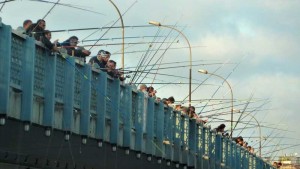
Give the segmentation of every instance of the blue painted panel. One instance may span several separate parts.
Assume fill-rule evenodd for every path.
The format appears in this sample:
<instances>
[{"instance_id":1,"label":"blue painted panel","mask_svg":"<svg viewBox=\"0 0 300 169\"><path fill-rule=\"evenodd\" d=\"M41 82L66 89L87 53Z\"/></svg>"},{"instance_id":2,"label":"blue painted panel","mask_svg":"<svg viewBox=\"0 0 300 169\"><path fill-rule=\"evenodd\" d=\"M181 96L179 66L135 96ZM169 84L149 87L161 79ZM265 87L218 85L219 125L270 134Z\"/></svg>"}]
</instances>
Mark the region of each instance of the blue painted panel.
<instances>
[{"instance_id":1,"label":"blue painted panel","mask_svg":"<svg viewBox=\"0 0 300 169\"><path fill-rule=\"evenodd\" d=\"M168 107L164 107L164 116L165 114L164 119L164 141L168 141L171 143L169 144L165 144L165 158L168 160L172 160L172 147L171 145L173 144L172 137L172 120L171 122L172 118L172 109Z\"/></svg>"},{"instance_id":2,"label":"blue painted panel","mask_svg":"<svg viewBox=\"0 0 300 169\"><path fill-rule=\"evenodd\" d=\"M154 146L153 142L154 138L154 126L153 128L154 122L154 102L153 98L148 98L146 120L147 120L146 125L146 154L152 155L154 153L153 150Z\"/></svg>"},{"instance_id":3,"label":"blue painted panel","mask_svg":"<svg viewBox=\"0 0 300 169\"><path fill-rule=\"evenodd\" d=\"M215 137L215 168L217 169L221 168L222 156L222 136L220 134L216 134Z\"/></svg>"},{"instance_id":4,"label":"blue painted panel","mask_svg":"<svg viewBox=\"0 0 300 169\"><path fill-rule=\"evenodd\" d=\"M117 145L118 141L119 129L119 119L120 107L119 109L120 103L120 83L119 79L114 79L110 85L111 85L111 89L114 89L109 93L113 94L111 95L111 99L108 104L111 108L111 117L110 115L111 122L110 139L110 143L113 144Z\"/></svg>"},{"instance_id":5,"label":"blue painted panel","mask_svg":"<svg viewBox=\"0 0 300 169\"><path fill-rule=\"evenodd\" d=\"M161 157L163 157L164 153L163 151L163 147L164 133L163 135L164 129L164 106L162 102L160 102L155 106L156 120L156 128L155 132L156 138L156 156Z\"/></svg>"},{"instance_id":6,"label":"blue painted panel","mask_svg":"<svg viewBox=\"0 0 300 169\"><path fill-rule=\"evenodd\" d=\"M97 103L98 105L97 100L98 88L96 87L99 87L99 83L97 84L99 77L99 73L94 71L92 71L91 82L91 90L90 107L91 113L95 113L96 115L97 109Z\"/></svg>"},{"instance_id":7,"label":"blue painted panel","mask_svg":"<svg viewBox=\"0 0 300 169\"><path fill-rule=\"evenodd\" d=\"M231 143L231 149L232 153L231 160L232 164L231 162L232 166L232 168L236 169L237 165L237 160L236 162L237 156L237 145L233 140Z\"/></svg>"},{"instance_id":8,"label":"blue painted panel","mask_svg":"<svg viewBox=\"0 0 300 169\"><path fill-rule=\"evenodd\" d=\"M25 51L24 50L24 55L22 58L22 81L23 83L21 84L22 88L22 96L21 113L20 117L22 121L31 122L32 118L33 106L33 93L34 77L34 73L35 53L35 41L33 38L27 37L24 45Z\"/></svg>"},{"instance_id":9,"label":"blue painted panel","mask_svg":"<svg viewBox=\"0 0 300 169\"><path fill-rule=\"evenodd\" d=\"M55 98L57 102L62 103L63 103L64 95L64 87L65 81L68 79L64 77L66 77L69 75L65 73L65 71L66 67L64 66L70 67L74 66L69 64L71 63L66 63L66 61L63 57L59 56L57 56L56 61L56 68L55 85Z\"/></svg>"},{"instance_id":10,"label":"blue painted panel","mask_svg":"<svg viewBox=\"0 0 300 169\"><path fill-rule=\"evenodd\" d=\"M97 139L104 140L105 138L105 123L106 107L107 103L105 102L109 101L106 95L107 90L107 76L106 72L104 72L100 71L99 76L96 77L92 86L95 88L96 96L96 110L97 116L96 129L96 133L95 135Z\"/></svg>"},{"instance_id":11,"label":"blue painted panel","mask_svg":"<svg viewBox=\"0 0 300 169\"><path fill-rule=\"evenodd\" d=\"M173 156L172 158L174 162L180 163L181 161L181 156L184 156L183 152L182 154L183 146L182 148L182 143L184 139L184 135L183 132L184 132L181 127L184 123L182 125L181 121L181 117L180 117L178 112L171 109L172 113L171 112L172 122L172 139L174 144L173 151Z\"/></svg>"},{"instance_id":12,"label":"blue painted panel","mask_svg":"<svg viewBox=\"0 0 300 169\"><path fill-rule=\"evenodd\" d=\"M122 111L124 115L124 127L123 142L123 146L129 148L131 144L131 134L132 124L131 119L132 121L131 113L133 108L132 105L132 89L130 85L126 85L125 88L123 95L124 99L124 105L126 105Z\"/></svg>"},{"instance_id":13,"label":"blue painted panel","mask_svg":"<svg viewBox=\"0 0 300 169\"><path fill-rule=\"evenodd\" d=\"M202 155L203 157L203 152L202 137L202 124L197 124L196 143L197 143L196 145L197 151L196 149L197 154L196 161L197 168L202 168L203 164L203 163L202 159L203 161Z\"/></svg>"},{"instance_id":14,"label":"blue painted panel","mask_svg":"<svg viewBox=\"0 0 300 169\"><path fill-rule=\"evenodd\" d=\"M22 70L23 61L25 46L24 47L25 39L18 36L14 34L12 34L11 38L11 60L10 58L11 63L10 78L10 82L13 88L15 88L21 90L22 76L23 71Z\"/></svg>"},{"instance_id":15,"label":"blue painted panel","mask_svg":"<svg viewBox=\"0 0 300 169\"><path fill-rule=\"evenodd\" d=\"M0 28L0 115L5 115L8 113L9 105L9 90L10 80L11 60L11 27L3 24Z\"/></svg>"},{"instance_id":16,"label":"blue painted panel","mask_svg":"<svg viewBox=\"0 0 300 169\"><path fill-rule=\"evenodd\" d=\"M196 121L195 119L191 119L190 121L189 119L188 141L189 156L188 157L188 166L190 167L195 166L195 162L196 146L196 136L197 128Z\"/></svg>"},{"instance_id":17,"label":"blue painted panel","mask_svg":"<svg viewBox=\"0 0 300 169\"><path fill-rule=\"evenodd\" d=\"M45 85L46 71L49 71L49 69L46 69L46 59L50 53L51 52L47 52L43 47L36 45L35 56L34 76L34 94L43 97L44 95L44 90L48 88L45 88ZM49 64L48 62L47 64Z\"/></svg>"},{"instance_id":18,"label":"blue painted panel","mask_svg":"<svg viewBox=\"0 0 300 169\"><path fill-rule=\"evenodd\" d=\"M114 84L113 86L114 80L110 78L108 78L107 81L106 98L107 96L106 107L106 118L111 119L114 107L114 105L112 103L114 95Z\"/></svg>"},{"instance_id":19,"label":"blue painted panel","mask_svg":"<svg viewBox=\"0 0 300 169\"><path fill-rule=\"evenodd\" d=\"M236 163L235 166L236 164L235 168L237 169L240 169L241 167L241 149L242 147L236 145L236 161L235 159Z\"/></svg>"},{"instance_id":20,"label":"blue painted panel","mask_svg":"<svg viewBox=\"0 0 300 169\"><path fill-rule=\"evenodd\" d=\"M91 82L92 84L91 75L91 69L90 65L84 65L84 67L82 68L81 85L81 101L80 109L81 107L80 126L80 134L84 136L88 136L89 135L90 123L90 108L91 90Z\"/></svg>"},{"instance_id":21,"label":"blue painted panel","mask_svg":"<svg viewBox=\"0 0 300 169\"><path fill-rule=\"evenodd\" d=\"M136 101L137 110L135 120L135 132L136 130L135 135L136 133L135 140L135 150L139 152L143 151L142 150L142 146L143 132L143 123L144 106L144 94L142 92L138 92L137 95L137 103Z\"/></svg>"},{"instance_id":22,"label":"blue painted panel","mask_svg":"<svg viewBox=\"0 0 300 169\"><path fill-rule=\"evenodd\" d=\"M124 119L125 117L125 109L129 106L127 105L126 104L126 99L128 96L128 95L126 96L126 87L123 85L121 85L120 88L120 103L119 107L120 111L119 116L119 121L120 125L124 125L125 121ZM122 130L122 127L121 128Z\"/></svg>"},{"instance_id":23,"label":"blue painted panel","mask_svg":"<svg viewBox=\"0 0 300 169\"><path fill-rule=\"evenodd\" d=\"M132 100L131 102L132 106L131 104L132 109L131 114L131 125L134 130L135 130L135 126L137 115L136 116L138 109L138 105L137 107L138 103L138 98L137 93L132 91L132 96L131 100Z\"/></svg>"},{"instance_id":24,"label":"blue painted panel","mask_svg":"<svg viewBox=\"0 0 300 169\"><path fill-rule=\"evenodd\" d=\"M57 56L47 56L49 55L45 56L45 60L47 64L45 64L45 69L47 70L45 73L45 88L48 90L44 90L44 96L45 100L44 105L43 126L44 125L48 127L53 127L54 114L55 108L55 88L56 66L56 60Z\"/></svg>"},{"instance_id":25,"label":"blue painted panel","mask_svg":"<svg viewBox=\"0 0 300 169\"><path fill-rule=\"evenodd\" d=\"M64 74L63 95L64 108L63 117L63 130L67 131L68 132L72 131L73 119L73 113L74 107L73 109L74 101L74 96L75 76L75 61L73 57L70 57L66 59L64 63Z\"/></svg>"},{"instance_id":26,"label":"blue painted panel","mask_svg":"<svg viewBox=\"0 0 300 169\"><path fill-rule=\"evenodd\" d=\"M82 99L82 89L84 85L83 85L85 76L84 71L85 73L84 67L80 65L76 64L75 65L76 67L75 71L74 88L74 107L78 109L79 109L83 106L81 105Z\"/></svg>"}]
</instances>

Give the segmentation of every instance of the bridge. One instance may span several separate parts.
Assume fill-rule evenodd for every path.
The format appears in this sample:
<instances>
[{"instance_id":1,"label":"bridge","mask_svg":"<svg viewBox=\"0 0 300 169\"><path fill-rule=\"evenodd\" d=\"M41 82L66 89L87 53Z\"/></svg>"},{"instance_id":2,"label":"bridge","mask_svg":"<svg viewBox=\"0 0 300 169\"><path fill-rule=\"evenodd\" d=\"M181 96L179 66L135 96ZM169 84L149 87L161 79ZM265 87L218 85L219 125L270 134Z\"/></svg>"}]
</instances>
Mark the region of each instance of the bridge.
<instances>
[{"instance_id":1,"label":"bridge","mask_svg":"<svg viewBox=\"0 0 300 169\"><path fill-rule=\"evenodd\" d=\"M72 57L64 57L50 52L32 38L13 31L11 27L2 23L0 18L0 168L11 169L19 168L26 169L92 169L145 168L149 169L160 168L234 169L269 169L273 167L261 158L251 153L228 138L223 136L187 117L160 102L156 102L151 98L145 99L143 93L135 90L131 85L123 84L117 79L109 78L105 72L94 70L88 65Z\"/></svg>"}]
</instances>

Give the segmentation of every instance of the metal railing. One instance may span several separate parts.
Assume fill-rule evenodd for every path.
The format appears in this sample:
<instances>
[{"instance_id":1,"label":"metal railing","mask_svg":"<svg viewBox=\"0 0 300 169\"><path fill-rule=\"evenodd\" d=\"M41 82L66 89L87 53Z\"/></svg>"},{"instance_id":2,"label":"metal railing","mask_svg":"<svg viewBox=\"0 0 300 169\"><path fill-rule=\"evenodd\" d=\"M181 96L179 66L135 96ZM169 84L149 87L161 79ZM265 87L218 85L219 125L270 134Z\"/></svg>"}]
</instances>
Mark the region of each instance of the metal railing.
<instances>
[{"instance_id":1,"label":"metal railing","mask_svg":"<svg viewBox=\"0 0 300 169\"><path fill-rule=\"evenodd\" d=\"M1 124L5 125L5 118L13 118L23 122L30 130L30 125L34 123L44 126L47 130L56 129L61 130L68 134L77 134L86 139L91 138L96 139L100 142L108 142L118 147L123 147L138 153L145 153L150 157L154 157L190 167L201 168L234 168L238 169L243 168L268 169L272 166L227 138L221 136L208 128L185 116L169 107L165 107L162 103L155 102L152 98L148 98L147 108L144 107L144 94L133 90L129 84L122 85L119 80L109 78L105 72L92 70L90 66L79 61L72 57L64 58L59 55L53 55L32 38L12 32L12 28L0 22L0 114ZM144 132L143 123L147 124ZM170 143L163 144L164 140Z\"/></svg>"}]
</instances>

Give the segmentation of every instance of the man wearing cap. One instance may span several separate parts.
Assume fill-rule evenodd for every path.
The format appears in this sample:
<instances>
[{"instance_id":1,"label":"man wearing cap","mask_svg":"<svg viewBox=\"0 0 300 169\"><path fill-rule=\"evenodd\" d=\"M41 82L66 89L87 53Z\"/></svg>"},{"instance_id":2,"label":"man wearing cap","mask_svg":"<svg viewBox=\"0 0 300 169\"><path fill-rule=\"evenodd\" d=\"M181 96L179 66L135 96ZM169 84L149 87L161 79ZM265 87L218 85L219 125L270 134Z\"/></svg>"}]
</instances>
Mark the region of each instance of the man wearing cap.
<instances>
[{"instance_id":1,"label":"man wearing cap","mask_svg":"<svg viewBox=\"0 0 300 169\"><path fill-rule=\"evenodd\" d=\"M97 56L92 57L89 61L89 64L94 68L98 69L102 69L104 71L106 69L106 65L109 59L111 54L110 53L110 52L102 50L100 50L97 55Z\"/></svg>"}]
</instances>

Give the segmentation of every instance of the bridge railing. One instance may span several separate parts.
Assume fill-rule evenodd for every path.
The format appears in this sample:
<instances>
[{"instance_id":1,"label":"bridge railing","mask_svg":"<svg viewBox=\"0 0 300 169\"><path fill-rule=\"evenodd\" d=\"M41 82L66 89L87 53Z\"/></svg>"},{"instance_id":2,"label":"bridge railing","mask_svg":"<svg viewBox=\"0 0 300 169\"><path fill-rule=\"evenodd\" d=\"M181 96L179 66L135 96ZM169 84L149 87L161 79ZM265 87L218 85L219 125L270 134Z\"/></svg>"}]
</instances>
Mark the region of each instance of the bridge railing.
<instances>
[{"instance_id":1,"label":"bridge railing","mask_svg":"<svg viewBox=\"0 0 300 169\"><path fill-rule=\"evenodd\" d=\"M83 144L90 139L98 140L98 147L103 142L108 142L113 145L134 151L138 154L143 153L147 154L149 158L155 157L161 160L165 160L169 163L173 162L191 167L202 168L245 168L268 169L273 167L260 158L252 154L229 139L225 138L193 120L181 115L181 113L154 101L151 97L145 100L144 93L135 90L129 85L120 84L120 80L109 78L105 72L94 70L88 65L72 57L65 58L59 55L52 54L32 38L12 31L11 27L0 22L0 124L5 125L5 118L12 118L24 122L24 130L30 131L30 124L36 124L44 127L49 135L54 128L65 132L65 139L72 139L72 134L81 136Z\"/></svg>"}]
</instances>

